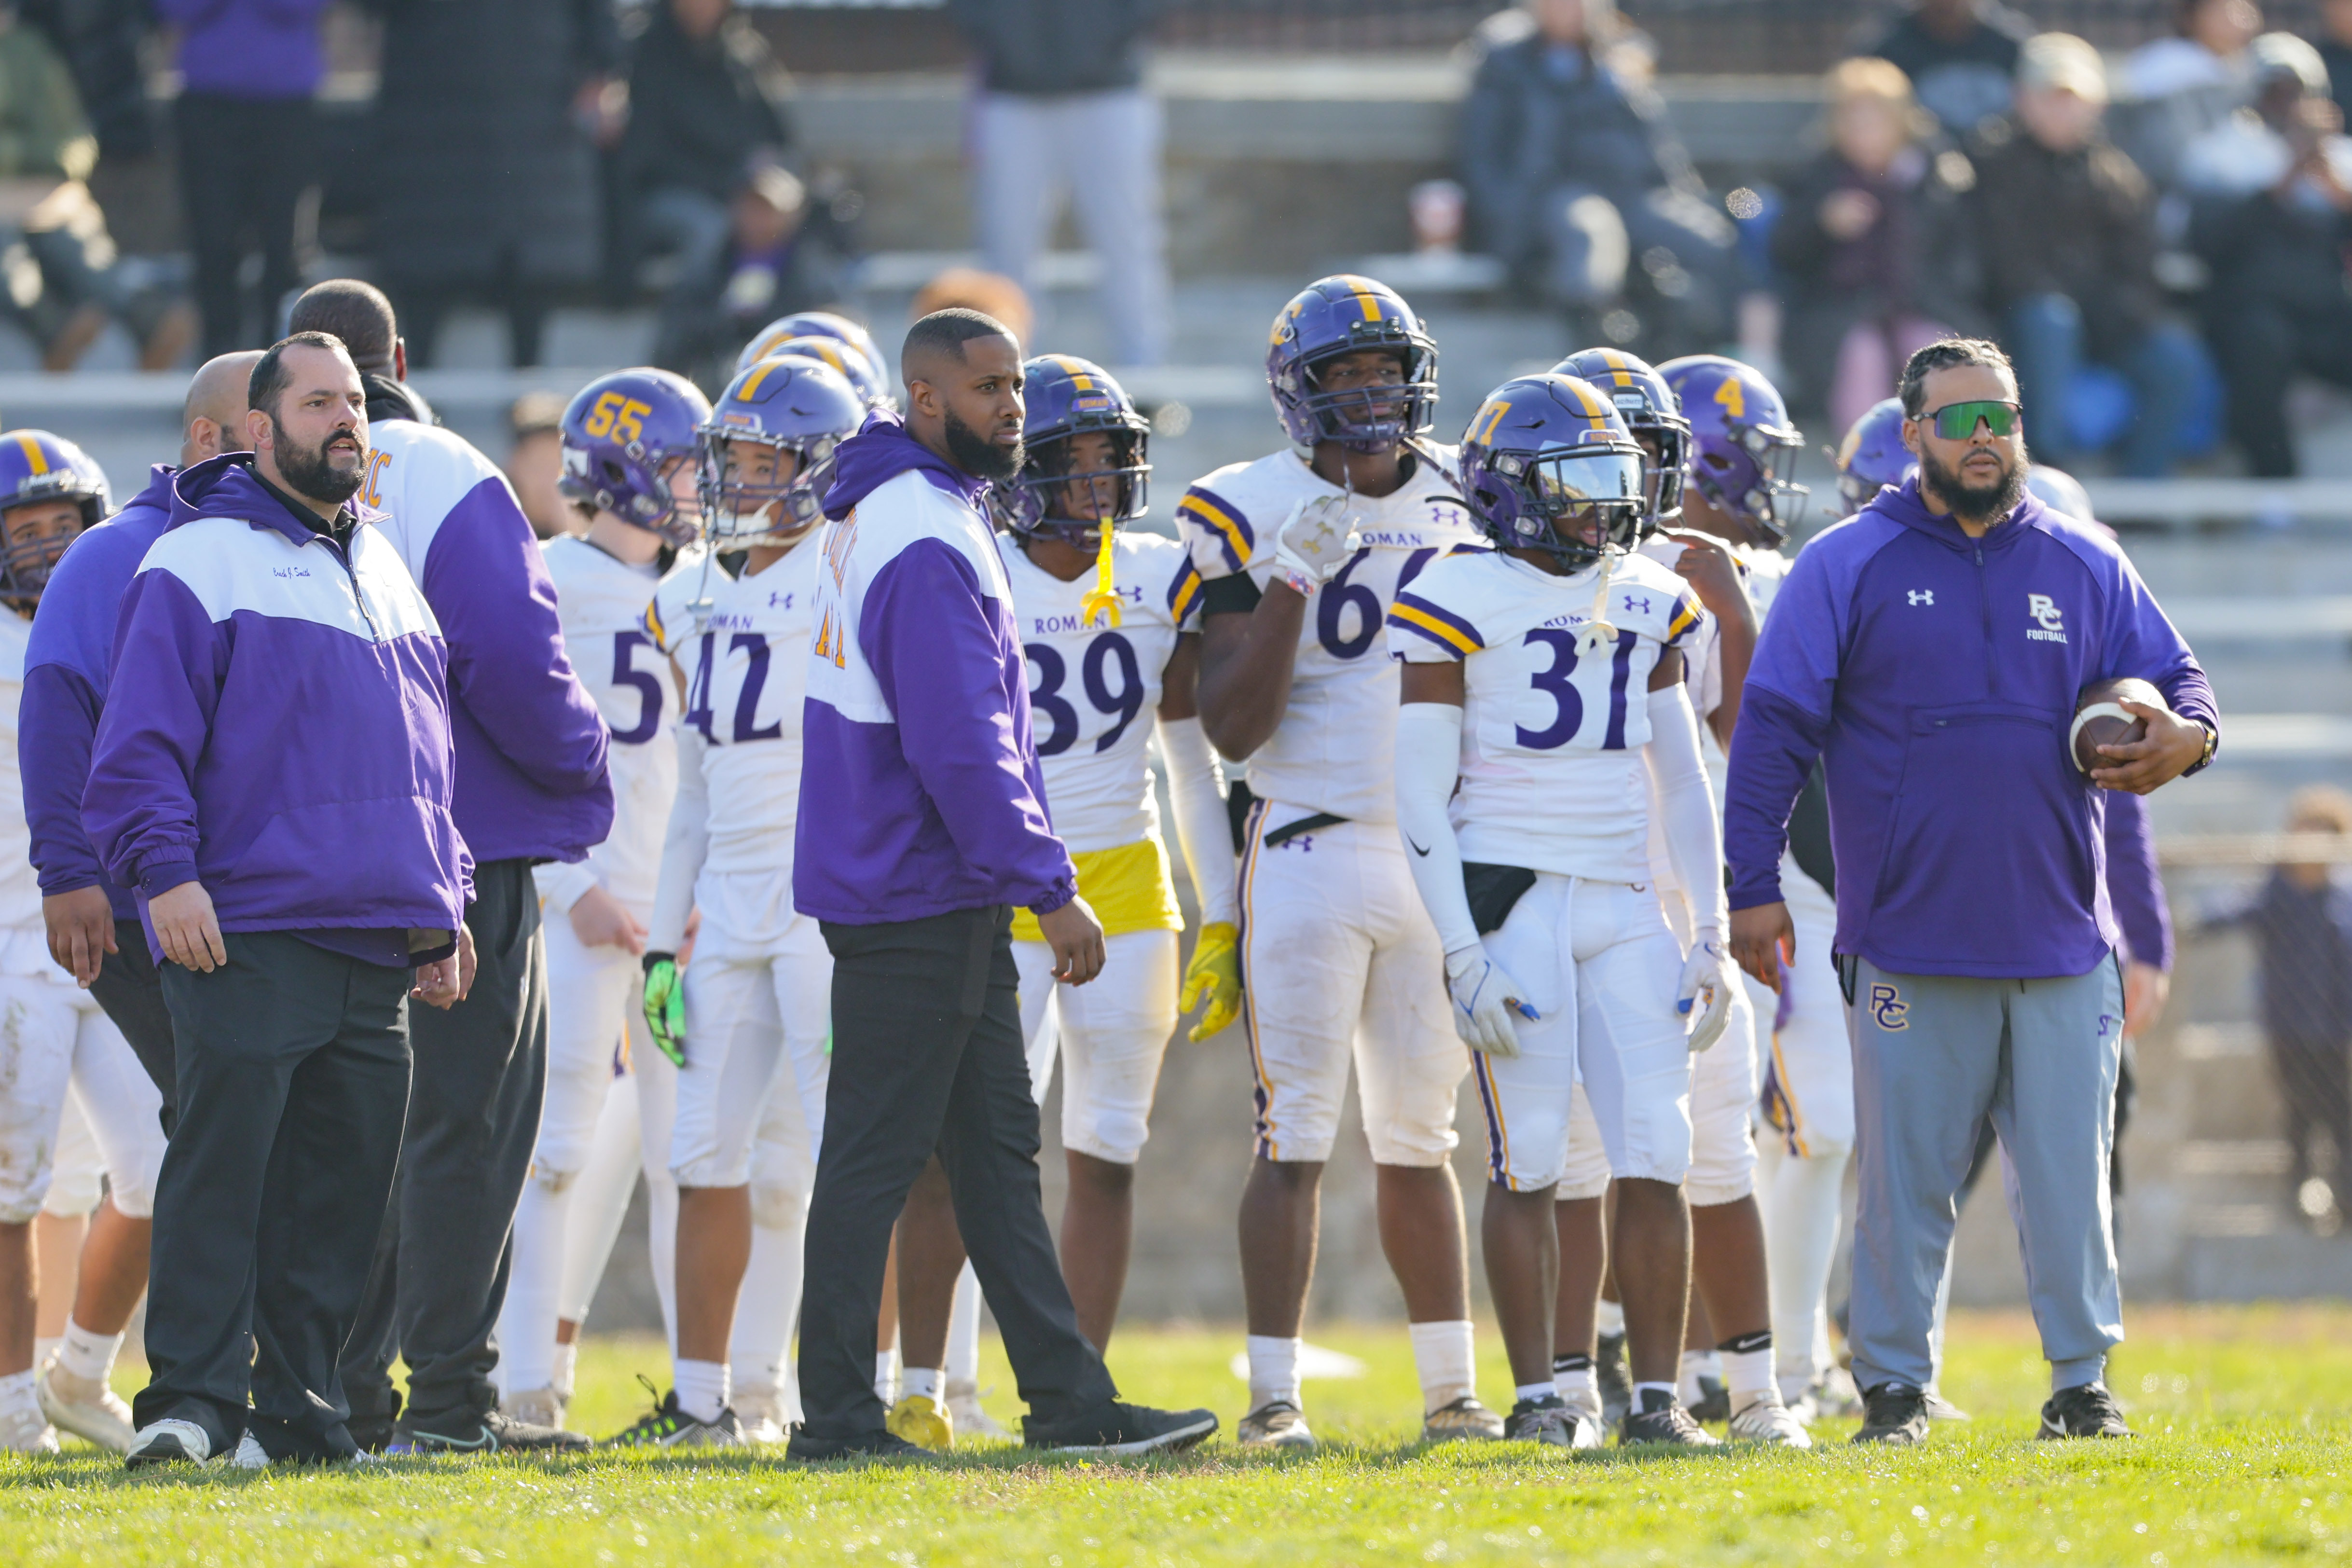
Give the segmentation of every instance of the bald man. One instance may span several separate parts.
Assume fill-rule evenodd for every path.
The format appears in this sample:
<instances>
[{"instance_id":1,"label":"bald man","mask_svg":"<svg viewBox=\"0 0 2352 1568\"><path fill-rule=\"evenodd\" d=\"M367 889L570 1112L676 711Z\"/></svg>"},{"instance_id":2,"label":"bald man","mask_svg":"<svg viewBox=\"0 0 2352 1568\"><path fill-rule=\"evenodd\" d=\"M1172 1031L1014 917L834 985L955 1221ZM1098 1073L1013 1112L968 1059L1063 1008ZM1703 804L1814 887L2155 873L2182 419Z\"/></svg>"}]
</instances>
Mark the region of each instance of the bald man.
<instances>
[{"instance_id":1,"label":"bald man","mask_svg":"<svg viewBox=\"0 0 2352 1568\"><path fill-rule=\"evenodd\" d=\"M153 466L147 487L111 518L79 536L57 566L41 598L27 652L19 729L19 760L49 948L57 963L88 990L121 1031L162 1095L163 1125L168 1132L175 1115L174 1053L171 1025L132 894L107 879L82 826L80 805L94 736L108 689L117 609L145 554L169 524L174 467ZM249 446L245 436L247 380L261 353L250 350L215 357L199 369L185 394L180 468Z\"/></svg>"}]
</instances>

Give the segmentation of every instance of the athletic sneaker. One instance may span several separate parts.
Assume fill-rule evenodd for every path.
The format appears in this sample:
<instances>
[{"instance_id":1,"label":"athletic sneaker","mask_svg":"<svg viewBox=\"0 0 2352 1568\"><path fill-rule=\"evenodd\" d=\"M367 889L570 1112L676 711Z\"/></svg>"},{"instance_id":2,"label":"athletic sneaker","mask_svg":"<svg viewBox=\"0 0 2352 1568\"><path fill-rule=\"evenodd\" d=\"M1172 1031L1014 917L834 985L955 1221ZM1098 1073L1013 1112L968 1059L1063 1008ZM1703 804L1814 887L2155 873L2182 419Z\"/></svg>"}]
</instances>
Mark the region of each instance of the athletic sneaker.
<instances>
[{"instance_id":1,"label":"athletic sneaker","mask_svg":"<svg viewBox=\"0 0 2352 1568\"><path fill-rule=\"evenodd\" d=\"M34 1400L0 1412L0 1450L23 1453L54 1453L59 1451L58 1438L39 1404Z\"/></svg>"},{"instance_id":2,"label":"athletic sneaker","mask_svg":"<svg viewBox=\"0 0 2352 1568\"><path fill-rule=\"evenodd\" d=\"M989 1415L981 1404L983 1393L973 1379L949 1379L945 1385L945 1405L954 1431L964 1437L982 1437L995 1439L1010 1439L1013 1435Z\"/></svg>"},{"instance_id":3,"label":"athletic sneaker","mask_svg":"<svg viewBox=\"0 0 2352 1568\"><path fill-rule=\"evenodd\" d=\"M1218 1429L1218 1418L1210 1410L1169 1411L1114 1401L1083 1415L1048 1423L1031 1415L1024 1420L1024 1444L1032 1448L1108 1456L1134 1456L1186 1449L1206 1439Z\"/></svg>"},{"instance_id":4,"label":"athletic sneaker","mask_svg":"<svg viewBox=\"0 0 2352 1568\"><path fill-rule=\"evenodd\" d=\"M782 1443L787 1436L784 1406L781 1396L773 1388L747 1387L734 1391L732 1405L745 1442L758 1447Z\"/></svg>"},{"instance_id":5,"label":"athletic sneaker","mask_svg":"<svg viewBox=\"0 0 2352 1568\"><path fill-rule=\"evenodd\" d=\"M1784 1405L1776 1389L1754 1396L1728 1418L1727 1436L1732 1439L1785 1446L1796 1448L1810 1448L1812 1443L1801 1421Z\"/></svg>"},{"instance_id":6,"label":"athletic sneaker","mask_svg":"<svg viewBox=\"0 0 2352 1568\"><path fill-rule=\"evenodd\" d=\"M810 1436L803 1427L794 1426L787 1445L786 1457L793 1461L812 1462L853 1459L869 1459L938 1464L938 1457L881 1428L847 1437L835 1438Z\"/></svg>"},{"instance_id":7,"label":"athletic sneaker","mask_svg":"<svg viewBox=\"0 0 2352 1568\"><path fill-rule=\"evenodd\" d=\"M1505 1419L1474 1397L1465 1396L1426 1415L1421 1440L1427 1442L1470 1440L1501 1440L1505 1435Z\"/></svg>"},{"instance_id":8,"label":"athletic sneaker","mask_svg":"<svg viewBox=\"0 0 2352 1568\"><path fill-rule=\"evenodd\" d=\"M572 1453L584 1452L592 1447L591 1439L582 1434L521 1422L496 1409L478 1416L462 1415L422 1421L411 1416L400 1420L384 1452L394 1455L487 1454L505 1452Z\"/></svg>"},{"instance_id":9,"label":"athletic sneaker","mask_svg":"<svg viewBox=\"0 0 2352 1568\"><path fill-rule=\"evenodd\" d=\"M675 1389L660 1398L651 1412L620 1433L604 1441L603 1447L646 1447L665 1449L706 1447L736 1447L746 1442L742 1428L732 1408L723 1408L713 1421L703 1422L681 1411ZM653 1385L640 1375L640 1380L651 1393Z\"/></svg>"},{"instance_id":10,"label":"athletic sneaker","mask_svg":"<svg viewBox=\"0 0 2352 1568\"><path fill-rule=\"evenodd\" d=\"M1720 1440L1706 1433L1676 1397L1669 1395L1661 1403L1638 1411L1629 1411L1620 1426L1620 1445L1628 1447L1649 1445L1701 1447L1720 1446Z\"/></svg>"},{"instance_id":11,"label":"athletic sneaker","mask_svg":"<svg viewBox=\"0 0 2352 1568\"><path fill-rule=\"evenodd\" d=\"M1598 1335L1594 1364L1596 1382L1601 1394L1602 1418L1611 1426L1620 1426L1632 1407L1633 1394L1624 1333Z\"/></svg>"},{"instance_id":12,"label":"athletic sneaker","mask_svg":"<svg viewBox=\"0 0 2352 1568\"><path fill-rule=\"evenodd\" d=\"M229 1467L236 1469L257 1470L268 1468L272 1462L271 1458L249 1429L241 1437L237 1447L227 1461Z\"/></svg>"},{"instance_id":13,"label":"athletic sneaker","mask_svg":"<svg viewBox=\"0 0 2352 1568\"><path fill-rule=\"evenodd\" d=\"M1572 1439L1580 1415L1556 1394L1531 1400L1519 1400L1506 1417L1504 1439L1569 1447L1574 1447Z\"/></svg>"},{"instance_id":14,"label":"athletic sneaker","mask_svg":"<svg viewBox=\"0 0 2352 1568\"><path fill-rule=\"evenodd\" d=\"M1864 1415L1864 1405L1850 1373L1844 1367L1832 1367L1807 1390L1804 1400L1812 1406L1812 1418L1859 1418Z\"/></svg>"},{"instance_id":15,"label":"athletic sneaker","mask_svg":"<svg viewBox=\"0 0 2352 1568\"><path fill-rule=\"evenodd\" d=\"M36 1376L35 1390L43 1415L60 1431L68 1432L117 1453L126 1452L135 1436L131 1409L104 1382L80 1377L62 1368L54 1353Z\"/></svg>"},{"instance_id":16,"label":"athletic sneaker","mask_svg":"<svg viewBox=\"0 0 2352 1568\"><path fill-rule=\"evenodd\" d=\"M1969 1414L1952 1404L1941 1394L1939 1390L1932 1385L1923 1391L1926 1413L1930 1422L1966 1422L1972 1419Z\"/></svg>"},{"instance_id":17,"label":"athletic sneaker","mask_svg":"<svg viewBox=\"0 0 2352 1568\"><path fill-rule=\"evenodd\" d=\"M1300 1408L1288 1401L1275 1400L1248 1413L1238 1423L1235 1435L1237 1446L1244 1449L1265 1449L1311 1452L1320 1446Z\"/></svg>"},{"instance_id":18,"label":"athletic sneaker","mask_svg":"<svg viewBox=\"0 0 2352 1568\"><path fill-rule=\"evenodd\" d=\"M563 1427L568 1400L551 1385L537 1389L509 1392L500 1401L499 1409L513 1420L528 1425L560 1430Z\"/></svg>"},{"instance_id":19,"label":"athletic sneaker","mask_svg":"<svg viewBox=\"0 0 2352 1568\"><path fill-rule=\"evenodd\" d=\"M1700 1399L1687 1406L1694 1418L1703 1423L1728 1422L1732 1414L1729 1392L1727 1384L1720 1378L1701 1373L1696 1380L1700 1392Z\"/></svg>"},{"instance_id":20,"label":"athletic sneaker","mask_svg":"<svg viewBox=\"0 0 2352 1568\"><path fill-rule=\"evenodd\" d=\"M210 1438L204 1428L193 1421L165 1417L138 1430L125 1456L126 1468L135 1469L170 1463L206 1464L212 1458Z\"/></svg>"},{"instance_id":21,"label":"athletic sneaker","mask_svg":"<svg viewBox=\"0 0 2352 1568\"><path fill-rule=\"evenodd\" d=\"M2103 1381L2058 1390L2043 1406L2038 1437L2048 1439L2088 1437L2129 1437L2135 1436L2126 1422L2118 1403Z\"/></svg>"},{"instance_id":22,"label":"athletic sneaker","mask_svg":"<svg viewBox=\"0 0 2352 1568\"><path fill-rule=\"evenodd\" d=\"M1906 1384L1889 1382L1873 1387L1864 1392L1864 1423L1852 1440L1855 1443L1882 1443L1902 1446L1917 1444L1927 1437L1928 1426L1923 1390Z\"/></svg>"},{"instance_id":23,"label":"athletic sneaker","mask_svg":"<svg viewBox=\"0 0 2352 1568\"><path fill-rule=\"evenodd\" d=\"M954 1431L951 1418L939 1403L927 1395L908 1395L899 1400L889 1411L885 1422L888 1431L930 1452L947 1451L953 1446Z\"/></svg>"}]
</instances>

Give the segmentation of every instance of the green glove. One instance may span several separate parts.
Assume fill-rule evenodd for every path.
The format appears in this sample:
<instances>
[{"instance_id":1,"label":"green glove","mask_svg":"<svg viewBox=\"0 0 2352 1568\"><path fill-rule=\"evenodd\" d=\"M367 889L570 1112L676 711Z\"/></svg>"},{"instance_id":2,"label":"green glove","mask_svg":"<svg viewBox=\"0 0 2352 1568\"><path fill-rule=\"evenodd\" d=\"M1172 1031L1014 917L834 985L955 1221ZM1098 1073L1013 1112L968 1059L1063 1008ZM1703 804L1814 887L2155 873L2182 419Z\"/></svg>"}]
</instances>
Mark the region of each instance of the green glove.
<instances>
[{"instance_id":1,"label":"green glove","mask_svg":"<svg viewBox=\"0 0 2352 1568\"><path fill-rule=\"evenodd\" d=\"M666 952L648 952L644 955L644 1015L653 1044L673 1065L682 1068L686 1064L685 1018L683 991L675 955Z\"/></svg>"}]
</instances>

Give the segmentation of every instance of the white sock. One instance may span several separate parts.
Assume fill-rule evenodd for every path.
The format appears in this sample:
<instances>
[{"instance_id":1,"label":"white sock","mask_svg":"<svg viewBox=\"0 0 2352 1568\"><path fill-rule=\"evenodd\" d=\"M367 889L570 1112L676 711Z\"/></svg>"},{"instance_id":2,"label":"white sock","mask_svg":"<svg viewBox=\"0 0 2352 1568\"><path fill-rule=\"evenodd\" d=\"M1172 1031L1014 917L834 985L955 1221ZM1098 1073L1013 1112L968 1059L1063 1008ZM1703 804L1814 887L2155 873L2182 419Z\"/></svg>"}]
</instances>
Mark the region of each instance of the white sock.
<instances>
[{"instance_id":1,"label":"white sock","mask_svg":"<svg viewBox=\"0 0 2352 1568\"><path fill-rule=\"evenodd\" d=\"M674 1383L680 1412L692 1419L705 1423L715 1421L728 1404L730 1391L729 1363L680 1358L674 1363Z\"/></svg>"},{"instance_id":2,"label":"white sock","mask_svg":"<svg viewBox=\"0 0 2352 1568\"><path fill-rule=\"evenodd\" d=\"M27 1371L23 1373L0 1376L0 1411L16 1409L38 1410L38 1404L35 1385L35 1372Z\"/></svg>"},{"instance_id":3,"label":"white sock","mask_svg":"<svg viewBox=\"0 0 2352 1568\"><path fill-rule=\"evenodd\" d=\"M899 1392L901 1400L920 1396L932 1400L935 1404L940 1400L944 1373L940 1369L907 1367L901 1374Z\"/></svg>"},{"instance_id":4,"label":"white sock","mask_svg":"<svg viewBox=\"0 0 2352 1568\"><path fill-rule=\"evenodd\" d=\"M1552 1379L1554 1391L1570 1407L1598 1416L1601 1409L1595 1371L1590 1357L1578 1353L1555 1358Z\"/></svg>"},{"instance_id":5,"label":"white sock","mask_svg":"<svg viewBox=\"0 0 2352 1568\"><path fill-rule=\"evenodd\" d=\"M1744 1408L1754 1397L1769 1393L1779 1394L1775 1377L1775 1351L1772 1336L1768 1331L1728 1341L1720 1354L1723 1374L1734 1410Z\"/></svg>"},{"instance_id":6,"label":"white sock","mask_svg":"<svg viewBox=\"0 0 2352 1568\"><path fill-rule=\"evenodd\" d=\"M887 1407L897 1404L899 1369L898 1353L895 1348L877 1352L875 1372L875 1388L877 1396Z\"/></svg>"},{"instance_id":7,"label":"white sock","mask_svg":"<svg viewBox=\"0 0 2352 1568\"><path fill-rule=\"evenodd\" d=\"M100 1334L86 1329L69 1319L68 1329L58 1350L59 1365L66 1371L79 1378L103 1383L110 1374L123 1338L122 1333Z\"/></svg>"},{"instance_id":8,"label":"white sock","mask_svg":"<svg viewBox=\"0 0 2352 1568\"><path fill-rule=\"evenodd\" d=\"M47 1337L37 1337L34 1342L33 1369L37 1372L47 1363L50 1355L63 1344L62 1337L50 1336Z\"/></svg>"},{"instance_id":9,"label":"white sock","mask_svg":"<svg viewBox=\"0 0 2352 1568\"><path fill-rule=\"evenodd\" d=\"M1530 1384L1519 1384L1515 1386L1515 1400L1520 1402L1533 1402L1558 1396L1554 1384L1548 1380L1541 1383Z\"/></svg>"},{"instance_id":10,"label":"white sock","mask_svg":"<svg viewBox=\"0 0 2352 1568\"><path fill-rule=\"evenodd\" d=\"M1302 1408L1297 1366L1302 1342L1301 1338L1250 1335L1246 1339L1251 1408L1255 1410L1280 1401Z\"/></svg>"},{"instance_id":11,"label":"white sock","mask_svg":"<svg viewBox=\"0 0 2352 1568\"><path fill-rule=\"evenodd\" d=\"M1475 1395L1474 1324L1469 1320L1412 1323L1409 1331L1427 1415L1464 1398Z\"/></svg>"},{"instance_id":12,"label":"white sock","mask_svg":"<svg viewBox=\"0 0 2352 1568\"><path fill-rule=\"evenodd\" d=\"M1595 1323L1597 1335L1613 1337L1622 1336L1626 1332L1622 1303L1601 1299L1597 1304Z\"/></svg>"},{"instance_id":13,"label":"white sock","mask_svg":"<svg viewBox=\"0 0 2352 1568\"><path fill-rule=\"evenodd\" d=\"M572 1396L579 1344L575 1342L557 1344L554 1349L551 1363L551 1386L560 1397L568 1400Z\"/></svg>"},{"instance_id":14,"label":"white sock","mask_svg":"<svg viewBox=\"0 0 2352 1568\"><path fill-rule=\"evenodd\" d=\"M1685 1350L1681 1356L1679 1388L1680 1396L1685 1405L1696 1405L1704 1395L1699 1381L1703 1376L1721 1382L1721 1363L1717 1352Z\"/></svg>"}]
</instances>

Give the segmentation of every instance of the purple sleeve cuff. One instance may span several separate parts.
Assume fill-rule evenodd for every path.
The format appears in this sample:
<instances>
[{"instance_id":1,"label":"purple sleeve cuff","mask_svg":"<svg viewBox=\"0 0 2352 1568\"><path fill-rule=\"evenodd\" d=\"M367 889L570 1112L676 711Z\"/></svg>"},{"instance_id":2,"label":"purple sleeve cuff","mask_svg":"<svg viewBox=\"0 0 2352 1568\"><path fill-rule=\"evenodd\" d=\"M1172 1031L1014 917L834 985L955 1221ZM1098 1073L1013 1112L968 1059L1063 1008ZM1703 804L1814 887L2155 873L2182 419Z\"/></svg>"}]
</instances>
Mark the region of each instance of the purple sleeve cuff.
<instances>
[{"instance_id":1,"label":"purple sleeve cuff","mask_svg":"<svg viewBox=\"0 0 2352 1568\"><path fill-rule=\"evenodd\" d=\"M1057 884L1045 898L1031 903L1028 907L1031 913L1039 916L1050 914L1066 907L1077 897L1077 889L1074 880Z\"/></svg>"},{"instance_id":2,"label":"purple sleeve cuff","mask_svg":"<svg viewBox=\"0 0 2352 1568\"><path fill-rule=\"evenodd\" d=\"M175 887L197 879L197 866L193 858L152 860L142 867L138 889L150 899Z\"/></svg>"}]
</instances>

